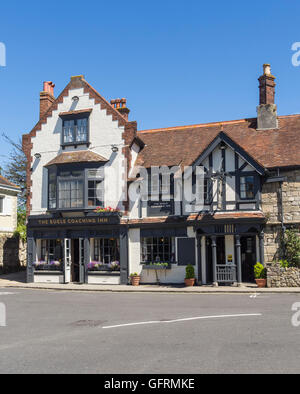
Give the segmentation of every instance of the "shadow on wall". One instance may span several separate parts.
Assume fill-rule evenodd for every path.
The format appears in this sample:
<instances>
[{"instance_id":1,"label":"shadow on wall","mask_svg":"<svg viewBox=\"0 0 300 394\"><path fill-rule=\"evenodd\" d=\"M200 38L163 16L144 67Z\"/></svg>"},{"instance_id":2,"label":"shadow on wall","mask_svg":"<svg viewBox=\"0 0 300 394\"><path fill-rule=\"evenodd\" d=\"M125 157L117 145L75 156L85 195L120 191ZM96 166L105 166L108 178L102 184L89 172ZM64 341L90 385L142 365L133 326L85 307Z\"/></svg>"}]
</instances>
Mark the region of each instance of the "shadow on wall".
<instances>
[{"instance_id":1,"label":"shadow on wall","mask_svg":"<svg viewBox=\"0 0 300 394\"><path fill-rule=\"evenodd\" d=\"M4 274L16 272L26 269L26 245L16 237L5 236L0 238L0 274Z\"/></svg>"}]
</instances>

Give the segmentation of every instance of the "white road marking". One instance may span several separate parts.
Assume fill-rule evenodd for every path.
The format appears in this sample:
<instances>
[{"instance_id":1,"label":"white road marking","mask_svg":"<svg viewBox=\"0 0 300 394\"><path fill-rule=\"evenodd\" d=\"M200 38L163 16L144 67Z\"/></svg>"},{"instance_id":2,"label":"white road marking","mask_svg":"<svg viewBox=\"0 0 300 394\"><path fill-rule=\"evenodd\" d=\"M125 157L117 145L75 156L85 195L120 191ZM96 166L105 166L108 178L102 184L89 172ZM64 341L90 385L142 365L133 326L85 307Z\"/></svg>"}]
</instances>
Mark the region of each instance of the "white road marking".
<instances>
[{"instance_id":1,"label":"white road marking","mask_svg":"<svg viewBox=\"0 0 300 394\"><path fill-rule=\"evenodd\" d=\"M7 295L14 295L18 293L8 292L0 292L0 296Z\"/></svg>"},{"instance_id":2,"label":"white road marking","mask_svg":"<svg viewBox=\"0 0 300 394\"><path fill-rule=\"evenodd\" d=\"M225 315L205 316L178 319L165 321L155 321L139 322L123 324L110 326L105 326L101 328L105 329L133 326L139 325L154 324L174 323L177 322L190 321L204 319L211 319L224 318L245 317L253 317L262 316L262 314L260 313L257 313L253 314L237 314Z\"/></svg>"}]
</instances>

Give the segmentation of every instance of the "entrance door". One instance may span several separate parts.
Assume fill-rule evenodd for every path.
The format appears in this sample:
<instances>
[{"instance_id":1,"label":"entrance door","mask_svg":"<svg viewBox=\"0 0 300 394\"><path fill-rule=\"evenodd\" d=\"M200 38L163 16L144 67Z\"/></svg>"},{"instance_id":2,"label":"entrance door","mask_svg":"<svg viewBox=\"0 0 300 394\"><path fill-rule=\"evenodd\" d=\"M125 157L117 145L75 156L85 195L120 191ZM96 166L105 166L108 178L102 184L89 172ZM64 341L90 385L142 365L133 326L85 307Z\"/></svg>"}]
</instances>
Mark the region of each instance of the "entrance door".
<instances>
[{"instance_id":1,"label":"entrance door","mask_svg":"<svg viewBox=\"0 0 300 394\"><path fill-rule=\"evenodd\" d=\"M241 252L242 274L242 281L250 283L255 281L254 274L254 266L256 262L256 237L254 236L245 236L241 237Z\"/></svg>"},{"instance_id":2,"label":"entrance door","mask_svg":"<svg viewBox=\"0 0 300 394\"><path fill-rule=\"evenodd\" d=\"M72 250L73 254L72 263L72 282L79 282L79 277L80 261L79 240L80 239L74 239L72 242L73 246Z\"/></svg>"},{"instance_id":3,"label":"entrance door","mask_svg":"<svg viewBox=\"0 0 300 394\"><path fill-rule=\"evenodd\" d=\"M217 265L224 265L226 264L225 247L225 236L219 236L221 237L217 237L216 241L217 247Z\"/></svg>"},{"instance_id":4,"label":"entrance door","mask_svg":"<svg viewBox=\"0 0 300 394\"><path fill-rule=\"evenodd\" d=\"M84 283L85 270L84 259L84 239L80 238L82 239L73 239L72 242L72 259L71 274L71 278L72 282Z\"/></svg>"},{"instance_id":5,"label":"entrance door","mask_svg":"<svg viewBox=\"0 0 300 394\"><path fill-rule=\"evenodd\" d=\"M71 279L71 239L64 239L64 275L65 283L70 283Z\"/></svg>"}]
</instances>

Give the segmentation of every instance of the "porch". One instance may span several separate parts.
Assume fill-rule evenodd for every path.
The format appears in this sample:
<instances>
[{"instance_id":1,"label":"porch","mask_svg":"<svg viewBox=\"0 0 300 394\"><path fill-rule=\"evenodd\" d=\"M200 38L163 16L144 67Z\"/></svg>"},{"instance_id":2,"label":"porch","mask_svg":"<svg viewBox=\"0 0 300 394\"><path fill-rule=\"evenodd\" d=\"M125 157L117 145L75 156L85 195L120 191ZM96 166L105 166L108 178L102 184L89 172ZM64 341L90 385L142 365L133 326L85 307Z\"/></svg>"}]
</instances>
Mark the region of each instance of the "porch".
<instances>
[{"instance_id":1,"label":"porch","mask_svg":"<svg viewBox=\"0 0 300 394\"><path fill-rule=\"evenodd\" d=\"M263 226L260 224L251 225L239 224L224 224L216 226L203 226L196 230L198 250L198 283L204 286L212 284L215 287L222 285L233 285L242 286L243 283L254 283L254 266L258 260L264 264L264 239Z\"/></svg>"}]
</instances>

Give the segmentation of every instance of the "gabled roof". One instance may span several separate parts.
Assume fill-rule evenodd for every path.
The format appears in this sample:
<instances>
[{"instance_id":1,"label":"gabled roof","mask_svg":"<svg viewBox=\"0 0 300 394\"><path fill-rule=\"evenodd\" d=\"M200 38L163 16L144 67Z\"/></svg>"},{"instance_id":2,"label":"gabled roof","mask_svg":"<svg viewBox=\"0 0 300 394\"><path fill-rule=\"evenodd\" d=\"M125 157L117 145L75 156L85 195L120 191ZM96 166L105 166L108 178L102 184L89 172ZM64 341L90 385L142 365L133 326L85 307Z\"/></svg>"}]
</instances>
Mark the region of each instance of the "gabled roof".
<instances>
[{"instance_id":1,"label":"gabled roof","mask_svg":"<svg viewBox=\"0 0 300 394\"><path fill-rule=\"evenodd\" d=\"M7 179L1 175L0 176L0 186L4 186L13 188L20 189L20 187L14 184Z\"/></svg>"},{"instance_id":2,"label":"gabled roof","mask_svg":"<svg viewBox=\"0 0 300 394\"><path fill-rule=\"evenodd\" d=\"M102 109L106 110L108 115L112 115L112 119L115 121L118 121L120 126L124 126L128 122L120 113L117 109L116 109L103 97L86 81L83 76L77 76L75 77L71 77L71 80L61 93L55 100L48 110L41 118L29 134L31 136L35 136L37 131L41 130L43 124L47 122L48 117L52 116L52 112L58 108L58 104L63 103L64 97L68 96L70 90L75 89L83 88L85 93L89 94L90 98L95 100L95 104L100 104Z\"/></svg>"},{"instance_id":3,"label":"gabled roof","mask_svg":"<svg viewBox=\"0 0 300 394\"><path fill-rule=\"evenodd\" d=\"M91 151L84 150L86 151L67 152L63 152L46 164L46 167L53 165L64 164L73 163L104 162L108 162L108 159L107 159L102 156Z\"/></svg>"},{"instance_id":4,"label":"gabled roof","mask_svg":"<svg viewBox=\"0 0 300 394\"><path fill-rule=\"evenodd\" d=\"M263 168L289 167L300 166L300 115L293 115L278 117L279 123L279 128L272 130L256 130L256 118L224 122L150 130L139 131L136 135L144 141L145 146L138 156L137 164L147 168L153 166L173 166L175 165L183 167L192 165L198 158L221 133L232 141L251 157L257 164Z\"/></svg>"}]
</instances>

